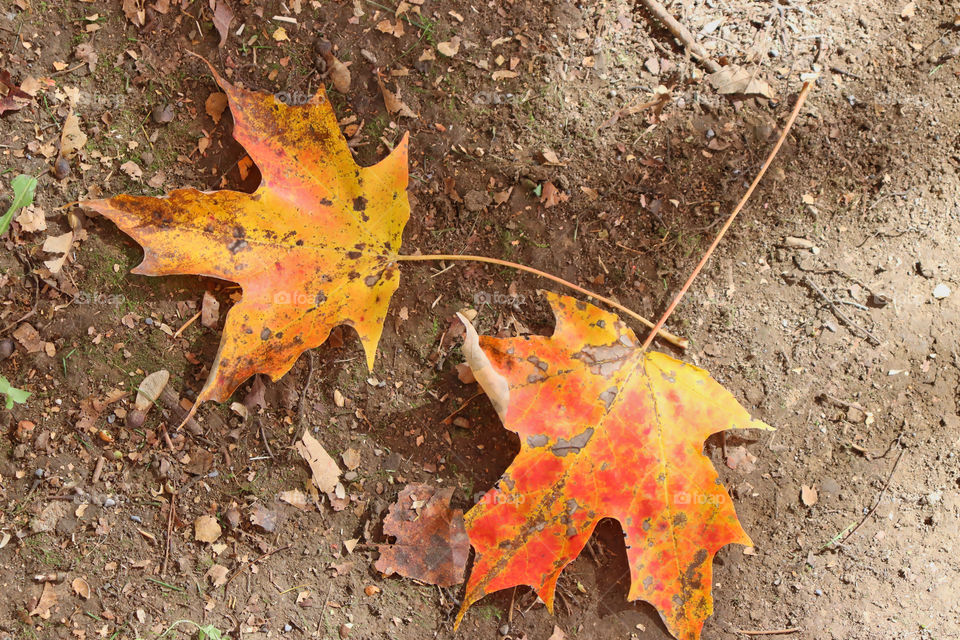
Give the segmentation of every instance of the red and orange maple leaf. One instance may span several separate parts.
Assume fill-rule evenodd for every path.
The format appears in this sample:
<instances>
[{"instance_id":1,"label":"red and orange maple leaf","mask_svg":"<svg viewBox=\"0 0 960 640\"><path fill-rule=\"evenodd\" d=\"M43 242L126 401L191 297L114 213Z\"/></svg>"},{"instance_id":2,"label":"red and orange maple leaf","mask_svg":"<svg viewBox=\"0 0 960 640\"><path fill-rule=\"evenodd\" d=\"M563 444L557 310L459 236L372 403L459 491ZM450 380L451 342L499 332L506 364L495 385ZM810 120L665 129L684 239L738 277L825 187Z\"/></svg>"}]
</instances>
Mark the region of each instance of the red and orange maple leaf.
<instances>
[{"instance_id":1,"label":"red and orange maple leaf","mask_svg":"<svg viewBox=\"0 0 960 640\"><path fill-rule=\"evenodd\" d=\"M464 353L476 376L493 401L506 428L520 435L521 450L501 479L465 516L467 531L476 554L458 624L468 607L488 593L517 585L530 585L551 610L557 580L563 568L578 556L602 517L616 518L624 529L631 576L630 600L643 599L656 606L671 634L683 640L695 640L712 609L711 582L713 556L727 543L753 544L737 520L733 504L702 448L707 436L730 428L770 428L749 416L732 395L701 369L656 352L641 352L636 335L613 314L569 297L547 294L557 320L553 336L526 336L508 339L479 337L469 324Z\"/></svg>"},{"instance_id":2,"label":"red and orange maple leaf","mask_svg":"<svg viewBox=\"0 0 960 640\"><path fill-rule=\"evenodd\" d=\"M365 351L368 366L372 368L390 298L398 286L399 276L394 259L400 248L402 232L409 215L406 135L390 155L375 166L363 168L355 163L322 86L309 104L289 106L269 94L237 88L213 72L226 94L234 117L234 135L259 167L263 182L253 194L226 190L209 192L181 188L161 198L124 195L80 204L107 217L144 247L144 260L132 272L147 275L198 274L235 282L242 286L242 298L227 314L219 351L195 406L208 399L225 401L240 384L255 373L267 373L275 380L285 374L304 351L324 343L334 325L347 324L355 328Z\"/></svg>"}]
</instances>

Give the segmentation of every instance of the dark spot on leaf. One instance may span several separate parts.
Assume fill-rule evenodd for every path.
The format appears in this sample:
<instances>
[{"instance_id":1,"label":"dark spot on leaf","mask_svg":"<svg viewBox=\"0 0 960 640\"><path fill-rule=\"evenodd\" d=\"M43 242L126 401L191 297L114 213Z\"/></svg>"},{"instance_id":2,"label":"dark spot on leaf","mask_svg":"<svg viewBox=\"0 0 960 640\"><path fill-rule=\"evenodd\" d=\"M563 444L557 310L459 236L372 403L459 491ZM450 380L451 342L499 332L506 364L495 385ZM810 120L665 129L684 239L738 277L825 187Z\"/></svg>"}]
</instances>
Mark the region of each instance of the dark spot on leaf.
<instances>
[{"instance_id":1,"label":"dark spot on leaf","mask_svg":"<svg viewBox=\"0 0 960 640\"><path fill-rule=\"evenodd\" d=\"M354 210L359 211L365 211L367 204L367 199L362 196L357 196L353 202L353 206Z\"/></svg>"},{"instance_id":2,"label":"dark spot on leaf","mask_svg":"<svg viewBox=\"0 0 960 640\"><path fill-rule=\"evenodd\" d=\"M528 436L527 441L528 445L535 448L544 446L549 442L549 438L544 434L538 434L534 435Z\"/></svg>"},{"instance_id":3,"label":"dark spot on leaf","mask_svg":"<svg viewBox=\"0 0 960 640\"><path fill-rule=\"evenodd\" d=\"M346 254L346 257L350 259L355 260L359 259L362 255L363 254L359 251L351 251Z\"/></svg>"},{"instance_id":4,"label":"dark spot on leaf","mask_svg":"<svg viewBox=\"0 0 960 640\"><path fill-rule=\"evenodd\" d=\"M591 438L594 432L594 428L587 428L586 430L568 440L561 438L551 448L551 452L560 457L563 457L569 453L579 453L587 444Z\"/></svg>"},{"instance_id":5,"label":"dark spot on leaf","mask_svg":"<svg viewBox=\"0 0 960 640\"><path fill-rule=\"evenodd\" d=\"M329 199L325 197L319 201L320 206L321 205L326 206L330 206L334 203Z\"/></svg>"},{"instance_id":6,"label":"dark spot on leaf","mask_svg":"<svg viewBox=\"0 0 960 640\"><path fill-rule=\"evenodd\" d=\"M260 334L261 340L267 340L271 337L272 333L270 329L268 328L264 327L261 332Z\"/></svg>"},{"instance_id":7,"label":"dark spot on leaf","mask_svg":"<svg viewBox=\"0 0 960 640\"><path fill-rule=\"evenodd\" d=\"M380 279L378 275L368 275L364 280L365 284L370 287L373 287Z\"/></svg>"}]
</instances>

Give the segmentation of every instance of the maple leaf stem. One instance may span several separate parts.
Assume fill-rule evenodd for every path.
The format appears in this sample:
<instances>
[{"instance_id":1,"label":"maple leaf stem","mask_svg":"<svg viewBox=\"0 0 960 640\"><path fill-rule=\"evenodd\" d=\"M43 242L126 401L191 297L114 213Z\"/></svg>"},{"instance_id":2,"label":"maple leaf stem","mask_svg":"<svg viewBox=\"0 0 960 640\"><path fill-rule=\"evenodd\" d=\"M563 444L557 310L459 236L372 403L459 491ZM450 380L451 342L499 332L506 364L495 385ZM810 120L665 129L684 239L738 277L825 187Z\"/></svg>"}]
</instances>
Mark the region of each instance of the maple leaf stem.
<instances>
[{"instance_id":1,"label":"maple leaf stem","mask_svg":"<svg viewBox=\"0 0 960 640\"><path fill-rule=\"evenodd\" d=\"M606 304L630 316L648 328L654 328L655 324L628 308L615 301L583 288L559 277L532 267L504 260L482 256L453 254L429 254L425 255L398 255L393 258L398 261L466 261L481 262L500 265L534 274L562 285ZM657 334L675 346L685 349L688 345L688 340L663 329L661 324L656 329Z\"/></svg>"},{"instance_id":2,"label":"maple leaf stem","mask_svg":"<svg viewBox=\"0 0 960 640\"><path fill-rule=\"evenodd\" d=\"M744 207L767 170L774 160L799 114L801 108L813 84L809 81L804 83L793 109L777 141L753 181L720 230L714 240L675 297L657 322L651 329L640 350L645 351L655 338L666 321L676 308L680 301L713 253L738 214Z\"/></svg>"}]
</instances>

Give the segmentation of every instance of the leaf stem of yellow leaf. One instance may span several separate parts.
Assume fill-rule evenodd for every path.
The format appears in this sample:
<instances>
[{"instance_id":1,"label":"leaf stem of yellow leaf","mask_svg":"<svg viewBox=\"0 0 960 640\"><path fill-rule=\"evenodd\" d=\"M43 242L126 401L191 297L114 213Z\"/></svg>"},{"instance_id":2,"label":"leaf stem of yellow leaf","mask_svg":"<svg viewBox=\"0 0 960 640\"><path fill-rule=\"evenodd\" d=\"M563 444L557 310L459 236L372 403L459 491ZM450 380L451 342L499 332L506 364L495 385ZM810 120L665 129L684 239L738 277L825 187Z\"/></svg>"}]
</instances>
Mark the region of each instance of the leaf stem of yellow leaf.
<instances>
[{"instance_id":1,"label":"leaf stem of yellow leaf","mask_svg":"<svg viewBox=\"0 0 960 640\"><path fill-rule=\"evenodd\" d=\"M779 151L796 119L803 104L814 83L805 82L800 92L795 105L779 138L753 181L726 221L714 240L676 296L650 332L642 346L641 351L646 350L655 338L666 321L673 312L724 236L736 217L745 205Z\"/></svg>"},{"instance_id":2,"label":"leaf stem of yellow leaf","mask_svg":"<svg viewBox=\"0 0 960 640\"><path fill-rule=\"evenodd\" d=\"M531 273L562 285L606 304L630 316L648 328L653 328L655 324L642 316L617 302L597 294L556 276L532 267L504 260L482 256L453 254L429 254L427 255L398 255L393 258L398 261L468 261L495 264ZM685 349L688 345L688 340L663 329L662 324L657 327L657 333L664 339L678 347Z\"/></svg>"}]
</instances>

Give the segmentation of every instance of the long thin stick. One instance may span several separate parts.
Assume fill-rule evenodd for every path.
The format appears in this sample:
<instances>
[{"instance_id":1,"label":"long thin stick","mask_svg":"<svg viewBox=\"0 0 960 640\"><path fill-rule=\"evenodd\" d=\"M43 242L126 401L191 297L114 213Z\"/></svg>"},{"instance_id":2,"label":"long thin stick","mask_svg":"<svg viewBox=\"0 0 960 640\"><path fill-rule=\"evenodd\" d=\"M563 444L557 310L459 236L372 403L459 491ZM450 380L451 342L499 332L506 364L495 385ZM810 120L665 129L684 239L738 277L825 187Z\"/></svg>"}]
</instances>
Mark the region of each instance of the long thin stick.
<instances>
[{"instance_id":1,"label":"long thin stick","mask_svg":"<svg viewBox=\"0 0 960 640\"><path fill-rule=\"evenodd\" d=\"M674 299L653 328L643 344L641 350L647 349L666 321L673 312L724 236L736 217L747 202L779 151L798 115L812 86L812 82L805 82L801 90L794 108L789 117L779 138L755 178L722 227L716 237Z\"/></svg>"},{"instance_id":2,"label":"long thin stick","mask_svg":"<svg viewBox=\"0 0 960 640\"><path fill-rule=\"evenodd\" d=\"M901 450L893 465L881 490L877 497L873 506L864 516L859 523L842 538L835 546L842 546L874 513L882 501L883 497L904 454L905 448Z\"/></svg>"},{"instance_id":3,"label":"long thin stick","mask_svg":"<svg viewBox=\"0 0 960 640\"><path fill-rule=\"evenodd\" d=\"M789 628L766 631L758 631L737 629L733 629L734 634L735 633L753 636L778 635L796 633L801 631L801 629L797 627Z\"/></svg>"},{"instance_id":4,"label":"long thin stick","mask_svg":"<svg viewBox=\"0 0 960 640\"><path fill-rule=\"evenodd\" d=\"M500 265L531 273L550 280L600 301L628 315L641 323L669 342L680 348L686 348L689 341L662 329L663 321L655 329L652 322L621 304L583 288L563 279L543 271L524 265L504 260L482 256L453 254L429 254L427 255L398 255L393 258L398 261L431 261L452 260L482 262Z\"/></svg>"}]
</instances>

